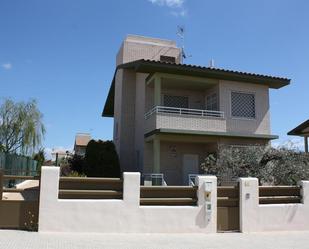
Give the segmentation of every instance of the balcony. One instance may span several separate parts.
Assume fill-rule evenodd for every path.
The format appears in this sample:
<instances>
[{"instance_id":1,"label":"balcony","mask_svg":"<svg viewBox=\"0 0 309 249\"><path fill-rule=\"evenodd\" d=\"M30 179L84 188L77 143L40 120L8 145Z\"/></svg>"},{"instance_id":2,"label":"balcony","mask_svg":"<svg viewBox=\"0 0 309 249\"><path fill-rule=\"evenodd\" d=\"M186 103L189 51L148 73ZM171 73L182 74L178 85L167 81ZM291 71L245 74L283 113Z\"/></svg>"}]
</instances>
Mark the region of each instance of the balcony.
<instances>
[{"instance_id":1,"label":"balcony","mask_svg":"<svg viewBox=\"0 0 309 249\"><path fill-rule=\"evenodd\" d=\"M180 108L171 107L163 106L156 106L145 114L146 126L145 133L147 133L157 129L175 129L184 130L199 131L222 132L226 132L226 120L224 116L224 112L218 111L196 109Z\"/></svg>"}]
</instances>

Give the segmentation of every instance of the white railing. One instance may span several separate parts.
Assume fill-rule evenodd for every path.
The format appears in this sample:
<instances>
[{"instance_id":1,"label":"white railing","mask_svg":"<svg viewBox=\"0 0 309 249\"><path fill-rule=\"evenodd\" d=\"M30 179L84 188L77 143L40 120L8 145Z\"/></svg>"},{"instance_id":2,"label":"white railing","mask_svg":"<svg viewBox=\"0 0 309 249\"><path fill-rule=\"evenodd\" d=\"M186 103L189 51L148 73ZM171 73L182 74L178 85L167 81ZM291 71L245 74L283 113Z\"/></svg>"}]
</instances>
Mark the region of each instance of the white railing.
<instances>
[{"instance_id":1,"label":"white railing","mask_svg":"<svg viewBox=\"0 0 309 249\"><path fill-rule=\"evenodd\" d=\"M163 106L156 106L146 113L145 114L145 119L149 119L150 116L155 113L168 114L185 115L194 116L207 117L224 118L224 112L220 111L207 110L197 109L180 108Z\"/></svg>"},{"instance_id":2,"label":"white railing","mask_svg":"<svg viewBox=\"0 0 309 249\"><path fill-rule=\"evenodd\" d=\"M195 186L196 185L195 182L196 177L200 174L189 174L188 177L188 185L191 186Z\"/></svg>"},{"instance_id":3,"label":"white railing","mask_svg":"<svg viewBox=\"0 0 309 249\"><path fill-rule=\"evenodd\" d=\"M151 173L147 174L143 174L144 181L144 185L147 186L165 186L167 185L164 179L164 175L161 173Z\"/></svg>"}]
</instances>

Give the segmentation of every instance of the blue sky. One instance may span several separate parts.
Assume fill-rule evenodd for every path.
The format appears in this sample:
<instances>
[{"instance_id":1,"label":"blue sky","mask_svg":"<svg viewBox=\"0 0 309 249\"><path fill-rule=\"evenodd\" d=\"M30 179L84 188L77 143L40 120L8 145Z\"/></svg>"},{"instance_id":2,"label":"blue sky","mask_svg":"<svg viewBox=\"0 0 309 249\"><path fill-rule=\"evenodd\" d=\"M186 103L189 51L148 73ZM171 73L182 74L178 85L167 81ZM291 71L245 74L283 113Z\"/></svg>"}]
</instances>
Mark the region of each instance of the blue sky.
<instances>
[{"instance_id":1,"label":"blue sky","mask_svg":"<svg viewBox=\"0 0 309 249\"><path fill-rule=\"evenodd\" d=\"M184 25L186 29L186 37L185 44L187 53L193 55L184 63L207 65L212 57L217 67L287 77L292 79L291 85L283 89L271 91L271 115L272 133L280 136L279 144L287 140L286 132L309 117L308 99L309 87L308 73L309 61L309 1L271 0L250 1L246 0L211 0L132 0L128 1L76 0L26 0L0 0L0 98L10 97L18 101L33 98L37 99L44 116L47 132L44 144L47 148L65 147L72 148L76 132L90 132L94 138L112 139L112 119L100 117L115 67L115 56L122 40L128 33L170 39L177 39L176 30L177 25Z\"/></svg>"}]
</instances>

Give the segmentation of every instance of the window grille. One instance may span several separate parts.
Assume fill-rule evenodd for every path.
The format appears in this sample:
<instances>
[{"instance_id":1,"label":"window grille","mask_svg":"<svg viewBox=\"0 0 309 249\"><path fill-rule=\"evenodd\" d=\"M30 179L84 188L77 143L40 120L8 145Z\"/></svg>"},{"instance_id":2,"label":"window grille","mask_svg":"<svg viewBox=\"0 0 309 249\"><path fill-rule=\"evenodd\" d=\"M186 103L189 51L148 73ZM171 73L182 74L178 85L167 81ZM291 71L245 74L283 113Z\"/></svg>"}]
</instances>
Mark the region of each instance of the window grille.
<instances>
[{"instance_id":1,"label":"window grille","mask_svg":"<svg viewBox=\"0 0 309 249\"><path fill-rule=\"evenodd\" d=\"M209 95L206 97L206 110L210 110L217 111L218 109L218 100L217 95L218 94L214 93Z\"/></svg>"},{"instance_id":2,"label":"window grille","mask_svg":"<svg viewBox=\"0 0 309 249\"><path fill-rule=\"evenodd\" d=\"M164 106L170 107L183 108L188 108L188 97L184 96L178 96L164 95Z\"/></svg>"},{"instance_id":3,"label":"window grille","mask_svg":"<svg viewBox=\"0 0 309 249\"><path fill-rule=\"evenodd\" d=\"M255 95L253 94L236 92L232 92L231 95L231 103L232 115L233 117L250 118L255 118L256 115L255 110Z\"/></svg>"}]
</instances>

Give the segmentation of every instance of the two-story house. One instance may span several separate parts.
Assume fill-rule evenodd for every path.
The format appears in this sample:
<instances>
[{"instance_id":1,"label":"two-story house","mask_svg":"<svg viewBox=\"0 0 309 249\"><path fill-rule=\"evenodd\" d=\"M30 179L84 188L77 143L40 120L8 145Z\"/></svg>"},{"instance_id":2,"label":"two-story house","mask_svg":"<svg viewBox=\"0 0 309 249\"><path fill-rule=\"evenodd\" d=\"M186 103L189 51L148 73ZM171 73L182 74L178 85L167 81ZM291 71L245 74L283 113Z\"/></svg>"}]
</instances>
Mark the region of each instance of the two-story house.
<instances>
[{"instance_id":1,"label":"two-story house","mask_svg":"<svg viewBox=\"0 0 309 249\"><path fill-rule=\"evenodd\" d=\"M77 133L75 137L74 148L74 154L81 156L85 156L86 150L86 148L88 144L91 139L91 135L87 133Z\"/></svg>"},{"instance_id":2,"label":"two-story house","mask_svg":"<svg viewBox=\"0 0 309 249\"><path fill-rule=\"evenodd\" d=\"M277 77L185 64L181 64L181 49L172 41L129 35L122 44L116 58L116 68L102 115L114 118L114 142L120 158L121 167L123 171L139 171L143 173L163 173L165 181L170 185L187 183L189 174L200 174L200 164L209 153L217 152L219 145L243 145L258 144L265 145L278 136L271 135L270 122L269 99L269 90L284 87L290 83L289 79Z\"/></svg>"}]
</instances>

